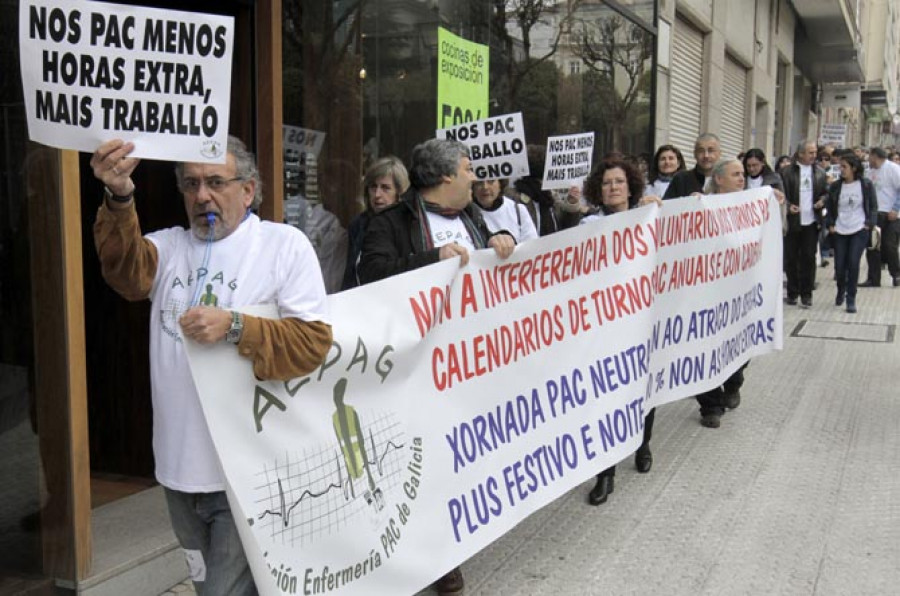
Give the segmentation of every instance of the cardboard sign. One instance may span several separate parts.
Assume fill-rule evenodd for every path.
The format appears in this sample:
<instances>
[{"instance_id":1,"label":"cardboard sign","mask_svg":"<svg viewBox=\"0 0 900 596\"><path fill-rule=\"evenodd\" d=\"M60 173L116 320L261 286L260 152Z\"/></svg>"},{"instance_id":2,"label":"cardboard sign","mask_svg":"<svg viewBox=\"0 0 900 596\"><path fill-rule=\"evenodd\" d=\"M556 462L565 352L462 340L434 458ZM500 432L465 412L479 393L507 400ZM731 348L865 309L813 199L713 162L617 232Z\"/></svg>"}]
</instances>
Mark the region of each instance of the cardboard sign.
<instances>
[{"instance_id":1,"label":"cardboard sign","mask_svg":"<svg viewBox=\"0 0 900 596\"><path fill-rule=\"evenodd\" d=\"M134 157L179 161L224 163L227 144L231 82L233 18L229 17L84 1L23 0L20 4L19 21L20 64L30 140L54 147L92 152L103 142L117 137L135 143Z\"/></svg>"},{"instance_id":2,"label":"cardboard sign","mask_svg":"<svg viewBox=\"0 0 900 596\"><path fill-rule=\"evenodd\" d=\"M438 30L437 93L437 128L445 128L488 117L489 101L489 47L466 40L439 26Z\"/></svg>"},{"instance_id":3,"label":"cardboard sign","mask_svg":"<svg viewBox=\"0 0 900 596\"><path fill-rule=\"evenodd\" d=\"M471 160L478 179L486 180L524 176L529 174L523 122L521 112L489 118L436 131L436 137L454 139L464 143L469 147Z\"/></svg>"},{"instance_id":4,"label":"cardboard sign","mask_svg":"<svg viewBox=\"0 0 900 596\"><path fill-rule=\"evenodd\" d=\"M594 139L594 132L559 136L548 137L542 188L544 190L567 188L574 186L581 186L584 180L591 171Z\"/></svg>"}]
</instances>

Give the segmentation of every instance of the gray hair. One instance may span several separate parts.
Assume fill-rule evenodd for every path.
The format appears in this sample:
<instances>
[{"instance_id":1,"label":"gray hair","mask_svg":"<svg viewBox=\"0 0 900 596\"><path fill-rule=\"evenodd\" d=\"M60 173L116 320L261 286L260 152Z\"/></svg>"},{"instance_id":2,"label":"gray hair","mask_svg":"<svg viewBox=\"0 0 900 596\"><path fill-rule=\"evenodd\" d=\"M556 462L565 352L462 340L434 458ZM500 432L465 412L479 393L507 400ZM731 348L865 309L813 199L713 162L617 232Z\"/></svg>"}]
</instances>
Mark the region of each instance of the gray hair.
<instances>
[{"instance_id":1,"label":"gray hair","mask_svg":"<svg viewBox=\"0 0 900 596\"><path fill-rule=\"evenodd\" d=\"M706 194L718 194L721 190L719 185L716 180L716 177L721 177L725 175L726 168L731 164L736 163L743 169L743 164L740 160L729 158L721 159L714 164L710 171L710 177L703 191Z\"/></svg>"},{"instance_id":2,"label":"gray hair","mask_svg":"<svg viewBox=\"0 0 900 596\"><path fill-rule=\"evenodd\" d=\"M708 132L704 132L699 135L695 141L694 148L696 149L699 144L704 141L711 141L709 140L715 141L720 144L721 144L719 137L713 133Z\"/></svg>"},{"instance_id":3,"label":"gray hair","mask_svg":"<svg viewBox=\"0 0 900 596\"><path fill-rule=\"evenodd\" d=\"M263 199L263 193L262 184L256 163L254 154L248 150L243 141L233 135L229 135L227 142L227 152L233 155L235 159L235 176L245 181L253 180L255 183L255 193L250 207L254 210L258 209ZM175 173L178 186L181 187L183 182L184 162L179 162L175 164Z\"/></svg>"},{"instance_id":4,"label":"gray hair","mask_svg":"<svg viewBox=\"0 0 900 596\"><path fill-rule=\"evenodd\" d=\"M366 207L369 208L369 203L368 188L372 185L380 178L387 176L391 178L396 189L397 197L405 193L410 184L408 173L404 165L399 158L392 156L386 156L379 159L370 166L366 172L363 181L363 188Z\"/></svg>"},{"instance_id":5,"label":"gray hair","mask_svg":"<svg viewBox=\"0 0 900 596\"><path fill-rule=\"evenodd\" d=\"M796 147L795 155L806 149L806 147L810 145L814 146L818 151L818 145L816 141L811 139L804 139L799 142Z\"/></svg>"},{"instance_id":6,"label":"gray hair","mask_svg":"<svg viewBox=\"0 0 900 596\"><path fill-rule=\"evenodd\" d=\"M442 181L442 177L447 176L452 177L457 175L461 158L470 156L469 147L460 141L448 139L432 139L416 146L413 150L409 171L411 184L419 189L426 189L438 186Z\"/></svg>"}]
</instances>

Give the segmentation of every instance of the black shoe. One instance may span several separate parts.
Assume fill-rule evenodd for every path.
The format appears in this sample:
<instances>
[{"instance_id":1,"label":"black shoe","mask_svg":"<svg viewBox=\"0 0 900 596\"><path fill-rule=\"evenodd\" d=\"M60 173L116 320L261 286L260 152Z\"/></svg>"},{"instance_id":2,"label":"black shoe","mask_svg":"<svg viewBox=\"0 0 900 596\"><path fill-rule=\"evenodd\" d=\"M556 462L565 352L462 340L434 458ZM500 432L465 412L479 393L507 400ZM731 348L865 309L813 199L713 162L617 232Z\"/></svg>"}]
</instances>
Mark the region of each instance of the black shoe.
<instances>
[{"instance_id":1,"label":"black shoe","mask_svg":"<svg viewBox=\"0 0 900 596\"><path fill-rule=\"evenodd\" d=\"M725 392L723 398L723 403L726 408L731 409L735 409L740 406L741 400L740 390L736 390L732 392Z\"/></svg>"},{"instance_id":2,"label":"black shoe","mask_svg":"<svg viewBox=\"0 0 900 596\"><path fill-rule=\"evenodd\" d=\"M820 267L824 268L828 266L829 265L829 261L825 259L822 259L820 266Z\"/></svg>"},{"instance_id":3,"label":"black shoe","mask_svg":"<svg viewBox=\"0 0 900 596\"><path fill-rule=\"evenodd\" d=\"M791 297L789 296L785 298L785 304L793 306L797 305L798 301L797 297Z\"/></svg>"},{"instance_id":4,"label":"black shoe","mask_svg":"<svg viewBox=\"0 0 900 596\"><path fill-rule=\"evenodd\" d=\"M852 300L848 298L847 302L846 311L848 313L857 313L857 309L855 304L855 300Z\"/></svg>"},{"instance_id":5,"label":"black shoe","mask_svg":"<svg viewBox=\"0 0 900 596\"><path fill-rule=\"evenodd\" d=\"M638 472L643 474L648 473L651 469L653 461L653 457L649 447L645 449L642 447L637 450L635 457L635 465Z\"/></svg>"},{"instance_id":6,"label":"black shoe","mask_svg":"<svg viewBox=\"0 0 900 596\"><path fill-rule=\"evenodd\" d=\"M442 596L451 596L461 594L464 588L464 580L460 568L456 567L436 581L433 586L438 594Z\"/></svg>"},{"instance_id":7,"label":"black shoe","mask_svg":"<svg viewBox=\"0 0 900 596\"><path fill-rule=\"evenodd\" d=\"M808 296L802 296L801 299L801 307L804 308L808 308L812 307L812 296L806 295Z\"/></svg>"},{"instance_id":8,"label":"black shoe","mask_svg":"<svg viewBox=\"0 0 900 596\"><path fill-rule=\"evenodd\" d=\"M845 297L845 291L842 289L838 289L835 299L835 306L839 306L843 305Z\"/></svg>"},{"instance_id":9,"label":"black shoe","mask_svg":"<svg viewBox=\"0 0 900 596\"><path fill-rule=\"evenodd\" d=\"M875 283L870 280L866 280L865 282L858 284L858 287L880 287L880 283Z\"/></svg>"},{"instance_id":10,"label":"black shoe","mask_svg":"<svg viewBox=\"0 0 900 596\"><path fill-rule=\"evenodd\" d=\"M721 414L706 414L701 416L701 425L707 428L719 428L721 423Z\"/></svg>"},{"instance_id":11,"label":"black shoe","mask_svg":"<svg viewBox=\"0 0 900 596\"><path fill-rule=\"evenodd\" d=\"M609 476L601 474L597 476L597 481L595 487L589 492L588 503L594 506L598 506L606 502L608 499L609 494L614 493L614 476Z\"/></svg>"},{"instance_id":12,"label":"black shoe","mask_svg":"<svg viewBox=\"0 0 900 596\"><path fill-rule=\"evenodd\" d=\"M894 287L900 287L900 277L894 277L892 281L893 288Z\"/></svg>"}]
</instances>

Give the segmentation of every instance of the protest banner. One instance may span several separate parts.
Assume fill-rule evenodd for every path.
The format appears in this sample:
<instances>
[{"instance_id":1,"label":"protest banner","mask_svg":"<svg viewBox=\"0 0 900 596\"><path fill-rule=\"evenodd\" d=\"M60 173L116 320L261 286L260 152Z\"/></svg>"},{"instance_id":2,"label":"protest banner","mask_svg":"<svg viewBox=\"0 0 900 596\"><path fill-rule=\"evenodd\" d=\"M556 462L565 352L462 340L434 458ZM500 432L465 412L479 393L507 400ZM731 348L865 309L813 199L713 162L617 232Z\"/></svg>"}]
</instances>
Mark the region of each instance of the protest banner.
<instances>
[{"instance_id":1,"label":"protest banner","mask_svg":"<svg viewBox=\"0 0 900 596\"><path fill-rule=\"evenodd\" d=\"M30 140L54 147L92 152L103 142L117 137L135 143L134 157L193 162L224 163L228 135L234 19L229 17L78 0L63 2L47 0L22 0L19 13L20 65Z\"/></svg>"},{"instance_id":2,"label":"protest banner","mask_svg":"<svg viewBox=\"0 0 900 596\"><path fill-rule=\"evenodd\" d=\"M476 176L482 180L525 176L529 173L522 115L518 113L497 116L436 131L436 138L457 140L466 144L470 150L470 157Z\"/></svg>"},{"instance_id":3,"label":"protest banner","mask_svg":"<svg viewBox=\"0 0 900 596\"><path fill-rule=\"evenodd\" d=\"M437 128L445 128L488 117L489 101L489 50L488 46L469 41L450 32L442 27L438 27L437 94Z\"/></svg>"},{"instance_id":4,"label":"protest banner","mask_svg":"<svg viewBox=\"0 0 900 596\"><path fill-rule=\"evenodd\" d=\"M326 136L326 132L289 125L283 125L283 145L286 154L290 153L296 155L312 153L317 159L321 152Z\"/></svg>"},{"instance_id":5,"label":"protest banner","mask_svg":"<svg viewBox=\"0 0 900 596\"><path fill-rule=\"evenodd\" d=\"M581 186L584 179L591 172L594 138L594 132L577 134L549 137L547 143L545 166L543 177L542 190L548 190Z\"/></svg>"},{"instance_id":6,"label":"protest banner","mask_svg":"<svg viewBox=\"0 0 900 596\"><path fill-rule=\"evenodd\" d=\"M329 297L335 342L325 362L309 376L284 382L257 382L247 361L232 346L187 344L192 372L226 476L232 508L261 594L412 594L473 555L535 511L637 449L648 409L716 387L748 359L782 347L781 228L778 205L769 187L739 193L678 200L633 210L522 244L510 259L499 261L492 250L476 251L464 269L453 259Z\"/></svg>"}]
</instances>

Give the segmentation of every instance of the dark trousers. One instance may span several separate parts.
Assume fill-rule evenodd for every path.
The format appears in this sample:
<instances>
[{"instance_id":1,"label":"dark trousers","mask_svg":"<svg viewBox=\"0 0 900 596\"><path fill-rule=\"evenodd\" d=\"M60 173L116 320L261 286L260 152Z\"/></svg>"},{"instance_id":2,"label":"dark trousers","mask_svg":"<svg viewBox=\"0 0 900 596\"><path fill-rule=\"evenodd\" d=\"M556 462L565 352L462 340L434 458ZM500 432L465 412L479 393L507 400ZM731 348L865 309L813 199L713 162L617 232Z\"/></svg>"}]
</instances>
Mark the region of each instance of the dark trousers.
<instances>
[{"instance_id":1,"label":"dark trousers","mask_svg":"<svg viewBox=\"0 0 900 596\"><path fill-rule=\"evenodd\" d=\"M900 220L889 221L886 212L878 212L878 225L881 230L881 251L865 250L868 268L868 281L874 285L880 285L882 263L887 264L889 272L892 278L900 278L900 255L898 255L898 244L900 244Z\"/></svg>"},{"instance_id":2,"label":"dark trousers","mask_svg":"<svg viewBox=\"0 0 900 596\"><path fill-rule=\"evenodd\" d=\"M799 230L791 230L785 235L783 240L784 250L783 258L787 277L787 294L789 298L795 299L799 296L811 296L815 282L816 262L816 253L818 241L818 231L816 223L805 226L800 226Z\"/></svg>"},{"instance_id":3,"label":"dark trousers","mask_svg":"<svg viewBox=\"0 0 900 596\"><path fill-rule=\"evenodd\" d=\"M720 386L696 396L696 400L700 406L700 414L703 416L714 414L721 415L725 412L724 400L725 394L730 394L739 390L744 382L744 371L750 361L744 364L736 371Z\"/></svg>"},{"instance_id":4,"label":"dark trousers","mask_svg":"<svg viewBox=\"0 0 900 596\"><path fill-rule=\"evenodd\" d=\"M648 450L652 434L652 431L655 418L655 408L652 408L647 414L645 418L642 443L638 450L639 451L644 451ZM616 466L614 465L598 473L598 478L602 476L612 477L615 476L616 470Z\"/></svg>"},{"instance_id":5,"label":"dark trousers","mask_svg":"<svg viewBox=\"0 0 900 596\"><path fill-rule=\"evenodd\" d=\"M849 303L855 303L861 258L869 241L869 230L863 229L858 232L849 235L833 234L832 239L835 250L835 271L838 293L844 292Z\"/></svg>"}]
</instances>

